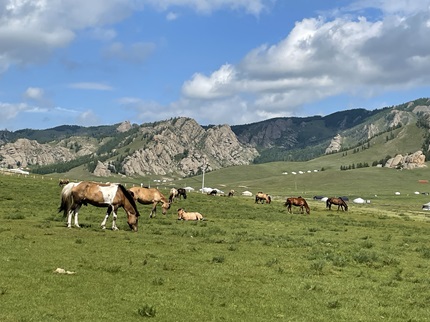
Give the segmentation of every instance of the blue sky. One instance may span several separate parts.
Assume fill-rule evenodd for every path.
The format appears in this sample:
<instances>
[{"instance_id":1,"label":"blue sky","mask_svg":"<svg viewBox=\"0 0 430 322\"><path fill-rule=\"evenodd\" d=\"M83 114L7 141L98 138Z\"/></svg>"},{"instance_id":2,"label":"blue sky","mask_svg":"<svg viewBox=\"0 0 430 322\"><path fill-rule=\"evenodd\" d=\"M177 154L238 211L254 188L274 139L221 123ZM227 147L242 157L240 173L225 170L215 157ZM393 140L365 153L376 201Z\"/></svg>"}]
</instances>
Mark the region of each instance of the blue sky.
<instances>
[{"instance_id":1,"label":"blue sky","mask_svg":"<svg viewBox=\"0 0 430 322\"><path fill-rule=\"evenodd\" d=\"M298 116L325 115L341 110L356 108L374 109L399 104L430 95L430 0L300 0L93 0L0 0L0 129L15 130L27 128L44 129L66 124L87 126L114 124L127 120L138 124L163 120L180 116L192 117L200 124L243 124L281 116Z\"/></svg>"}]
</instances>

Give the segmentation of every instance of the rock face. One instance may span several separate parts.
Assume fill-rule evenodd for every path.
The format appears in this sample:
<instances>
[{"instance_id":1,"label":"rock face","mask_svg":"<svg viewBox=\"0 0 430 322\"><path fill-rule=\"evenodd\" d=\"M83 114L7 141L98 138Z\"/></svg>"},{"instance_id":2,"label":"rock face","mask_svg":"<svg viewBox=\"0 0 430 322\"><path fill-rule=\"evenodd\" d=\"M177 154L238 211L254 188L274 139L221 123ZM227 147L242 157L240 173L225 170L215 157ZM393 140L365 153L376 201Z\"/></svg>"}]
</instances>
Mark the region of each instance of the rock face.
<instances>
[{"instance_id":1,"label":"rock face","mask_svg":"<svg viewBox=\"0 0 430 322\"><path fill-rule=\"evenodd\" d=\"M121 133L124 132L126 132L132 128L132 126L130 122L129 121L125 121L123 122L117 127L117 131Z\"/></svg>"},{"instance_id":2,"label":"rock face","mask_svg":"<svg viewBox=\"0 0 430 322\"><path fill-rule=\"evenodd\" d=\"M342 146L342 138L340 134L337 134L331 141L330 145L329 146L325 151L325 154L329 154L331 153L340 151L340 150Z\"/></svg>"},{"instance_id":3,"label":"rock face","mask_svg":"<svg viewBox=\"0 0 430 322\"><path fill-rule=\"evenodd\" d=\"M94 175L102 177L106 177L111 175L112 173L109 169L107 164L103 163L99 161L98 161L97 165L94 171L93 172Z\"/></svg>"},{"instance_id":4,"label":"rock face","mask_svg":"<svg viewBox=\"0 0 430 322\"><path fill-rule=\"evenodd\" d=\"M228 125L223 125L211 127L205 130L195 120L187 118L180 118L158 123L154 126L141 128L141 134L152 139L147 146L136 151L124 160L122 168L125 175L147 175L151 173L159 175L174 174L181 176L193 175L201 172L203 164L207 164L205 170L209 171L223 167L249 164L258 154L256 149L240 143Z\"/></svg>"},{"instance_id":5,"label":"rock face","mask_svg":"<svg viewBox=\"0 0 430 322\"><path fill-rule=\"evenodd\" d=\"M386 161L385 167L393 168L410 169L420 168L427 167L425 163L425 156L422 151L418 151L414 153L409 155L403 156L399 154L394 157Z\"/></svg>"},{"instance_id":6,"label":"rock face","mask_svg":"<svg viewBox=\"0 0 430 322\"><path fill-rule=\"evenodd\" d=\"M19 139L13 143L8 143L0 147L0 153L1 159L0 164L2 167L17 166L27 167L29 165L45 165L59 162L63 162L71 160L75 158L75 154L68 148L60 146L51 146L47 144L39 144L37 141L25 139Z\"/></svg>"}]
</instances>

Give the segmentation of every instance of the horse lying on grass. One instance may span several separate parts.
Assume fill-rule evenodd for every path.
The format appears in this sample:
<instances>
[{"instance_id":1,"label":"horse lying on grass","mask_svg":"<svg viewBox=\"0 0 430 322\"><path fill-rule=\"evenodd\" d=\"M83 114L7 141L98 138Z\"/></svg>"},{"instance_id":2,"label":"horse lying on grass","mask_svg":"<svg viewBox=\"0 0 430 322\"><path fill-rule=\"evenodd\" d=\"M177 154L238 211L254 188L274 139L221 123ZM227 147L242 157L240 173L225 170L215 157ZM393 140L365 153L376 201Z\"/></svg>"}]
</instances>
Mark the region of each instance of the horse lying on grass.
<instances>
[{"instance_id":1,"label":"horse lying on grass","mask_svg":"<svg viewBox=\"0 0 430 322\"><path fill-rule=\"evenodd\" d=\"M178 211L178 220L204 220L203 216L200 213L196 212L184 212L186 211L182 208L179 208Z\"/></svg>"},{"instance_id":2,"label":"horse lying on grass","mask_svg":"<svg viewBox=\"0 0 430 322\"><path fill-rule=\"evenodd\" d=\"M67 227L71 229L71 222L73 214L75 227L80 227L78 221L78 213L82 205L90 204L97 207L107 207L107 212L101 226L104 230L110 213L113 213L112 230L119 230L116 225L117 213L118 208L121 207L125 210L129 227L134 231L138 231L138 218L140 215L137 209L136 204L131 193L121 184L104 184L93 182L83 181L76 183L72 182L64 186L61 193L61 204L58 210L59 212L63 211L64 216L68 216Z\"/></svg>"},{"instance_id":3,"label":"horse lying on grass","mask_svg":"<svg viewBox=\"0 0 430 322\"><path fill-rule=\"evenodd\" d=\"M296 198L287 198L285 204L287 207L288 212L292 214L292 206L300 207L300 210L302 214L304 213L304 209L306 209L306 213L309 214L310 214L310 209L305 199L300 196Z\"/></svg>"},{"instance_id":4,"label":"horse lying on grass","mask_svg":"<svg viewBox=\"0 0 430 322\"><path fill-rule=\"evenodd\" d=\"M158 189L154 188L137 187L133 187L128 190L133 194L134 200L144 205L152 204L152 207L149 218L155 217L156 213L156 208L159 203L162 203L162 215L166 215L168 209L170 209L171 203L167 199Z\"/></svg>"}]
</instances>

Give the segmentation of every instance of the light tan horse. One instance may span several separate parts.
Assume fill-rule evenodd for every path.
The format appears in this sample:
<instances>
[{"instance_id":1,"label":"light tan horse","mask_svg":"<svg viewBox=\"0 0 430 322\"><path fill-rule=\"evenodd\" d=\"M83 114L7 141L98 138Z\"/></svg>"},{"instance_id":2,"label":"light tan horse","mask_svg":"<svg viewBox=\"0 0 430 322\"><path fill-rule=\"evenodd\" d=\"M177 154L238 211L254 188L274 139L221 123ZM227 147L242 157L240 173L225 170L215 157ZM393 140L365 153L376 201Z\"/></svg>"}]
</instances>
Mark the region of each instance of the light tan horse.
<instances>
[{"instance_id":1,"label":"light tan horse","mask_svg":"<svg viewBox=\"0 0 430 322\"><path fill-rule=\"evenodd\" d=\"M82 205L90 204L97 207L108 207L107 212L101 226L104 230L110 213L113 213L112 230L119 230L116 225L117 213L118 208L121 207L125 210L129 227L134 231L138 231L138 221L139 213L132 195L122 184L104 184L93 182L84 181L76 183L72 182L63 187L61 194L61 204L58 210L59 212L63 211L64 216L68 216L68 227L71 228L71 222L73 214L75 227L80 227L78 220L78 212Z\"/></svg>"},{"instance_id":2,"label":"light tan horse","mask_svg":"<svg viewBox=\"0 0 430 322\"><path fill-rule=\"evenodd\" d=\"M259 202L263 203L266 202L268 204L272 203L271 202L271 196L265 193L261 192L257 192L256 196L255 197L255 203L259 203Z\"/></svg>"},{"instance_id":3,"label":"light tan horse","mask_svg":"<svg viewBox=\"0 0 430 322\"><path fill-rule=\"evenodd\" d=\"M145 205L152 204L152 208L149 217L151 218L156 215L156 208L159 203L162 203L162 211L163 215L166 215L167 211L170 207L171 203L167 199L158 189L154 188L137 187L133 187L129 189L133 194L133 198L138 202Z\"/></svg>"},{"instance_id":4,"label":"light tan horse","mask_svg":"<svg viewBox=\"0 0 430 322\"><path fill-rule=\"evenodd\" d=\"M184 212L186 211L182 208L179 208L178 211L178 220L204 220L203 216L198 212Z\"/></svg>"},{"instance_id":5,"label":"light tan horse","mask_svg":"<svg viewBox=\"0 0 430 322\"><path fill-rule=\"evenodd\" d=\"M294 198L294 197L286 199L285 206L287 206L287 208L288 212L292 214L292 206L295 206L300 207L301 212L303 215L305 209L307 214L310 214L310 209L305 199L300 196L296 198Z\"/></svg>"}]
</instances>

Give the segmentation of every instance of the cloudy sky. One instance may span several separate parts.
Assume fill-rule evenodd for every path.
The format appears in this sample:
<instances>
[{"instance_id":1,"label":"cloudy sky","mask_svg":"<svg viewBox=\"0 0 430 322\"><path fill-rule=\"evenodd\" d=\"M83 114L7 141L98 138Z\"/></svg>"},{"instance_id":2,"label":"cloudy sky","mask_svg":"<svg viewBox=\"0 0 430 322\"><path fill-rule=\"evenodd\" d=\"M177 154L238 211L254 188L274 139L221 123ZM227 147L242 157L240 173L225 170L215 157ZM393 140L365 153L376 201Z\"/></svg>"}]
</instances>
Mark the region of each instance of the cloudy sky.
<instances>
[{"instance_id":1,"label":"cloudy sky","mask_svg":"<svg viewBox=\"0 0 430 322\"><path fill-rule=\"evenodd\" d=\"M244 124L280 116L326 115L341 110L356 108L374 109L403 103L417 98L430 96L430 0L300 0L11 0L0 0L0 130L43 129L65 124L86 126L114 124L127 120L137 124L184 116L193 118L200 124Z\"/></svg>"}]
</instances>

